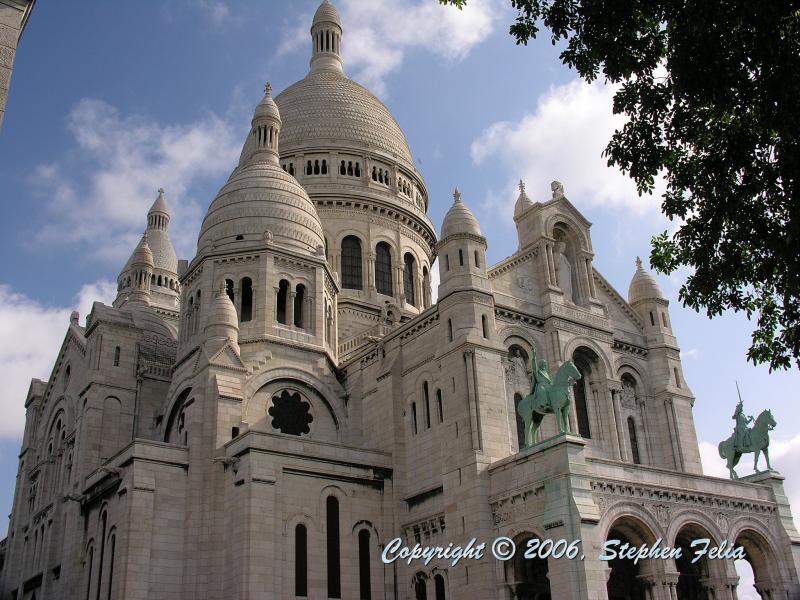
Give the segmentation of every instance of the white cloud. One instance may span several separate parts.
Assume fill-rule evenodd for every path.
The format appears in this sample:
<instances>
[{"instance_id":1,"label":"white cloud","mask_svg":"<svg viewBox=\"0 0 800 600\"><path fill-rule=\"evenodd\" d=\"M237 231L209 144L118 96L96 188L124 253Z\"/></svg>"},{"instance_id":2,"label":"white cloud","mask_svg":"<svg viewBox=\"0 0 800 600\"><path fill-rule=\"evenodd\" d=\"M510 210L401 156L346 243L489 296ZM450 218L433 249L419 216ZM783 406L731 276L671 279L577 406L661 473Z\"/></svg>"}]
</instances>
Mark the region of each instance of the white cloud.
<instances>
[{"instance_id":1,"label":"white cloud","mask_svg":"<svg viewBox=\"0 0 800 600\"><path fill-rule=\"evenodd\" d=\"M71 310L79 310L83 317L88 313L94 300L110 304L116 293L116 284L106 281L97 281L83 286L78 292L71 307L48 307L21 294L14 292L8 285L0 285L0 378L3 382L3 392L0 398L0 438L17 438L22 434L25 420L24 402L31 378L48 379L68 326Z\"/></svg>"},{"instance_id":2,"label":"white cloud","mask_svg":"<svg viewBox=\"0 0 800 600\"><path fill-rule=\"evenodd\" d=\"M499 0L471 0L462 11L452 6L444 6L430 0L399 1L395 0L342 0L336 3L343 25L342 49L345 66L349 74L376 94L384 96L387 91L387 81L391 73L400 67L409 51L422 49L445 61L460 61L470 53L473 48L488 38L501 18L505 4ZM311 15L301 15L286 27L277 51L278 56L312 46L309 31Z\"/></svg>"},{"instance_id":3,"label":"white cloud","mask_svg":"<svg viewBox=\"0 0 800 600\"><path fill-rule=\"evenodd\" d=\"M77 147L68 158L55 163L40 165L35 171L33 185L47 201L47 218L34 237L36 242L50 246L67 243L84 245L87 254L111 261L121 267L145 226L146 212L156 195L157 188L164 186L172 213L171 236L180 254L191 252L195 242L200 218L209 199L196 197L196 186L224 175L232 169L241 146L228 122L211 113L189 124L163 125L139 115L123 115L114 107L100 100L86 98L78 102L68 114L67 125Z\"/></svg>"},{"instance_id":4,"label":"white cloud","mask_svg":"<svg viewBox=\"0 0 800 600\"><path fill-rule=\"evenodd\" d=\"M504 190L488 190L482 212L495 213L504 220L512 210L518 194L517 181L521 178L526 182L528 195L535 201L546 201L551 197L550 182L556 180L563 182L567 198L581 206L608 206L631 211L640 217L649 215L659 219L660 190L654 196L639 197L634 182L616 168L607 166L607 159L601 155L616 129L624 125L626 117L612 114L612 102L615 88L598 82L589 85L579 80L564 85L553 86L538 99L535 111L525 115L517 122L496 122L487 127L471 145L471 155L475 164L494 169L499 165L510 173Z\"/></svg>"}]
</instances>

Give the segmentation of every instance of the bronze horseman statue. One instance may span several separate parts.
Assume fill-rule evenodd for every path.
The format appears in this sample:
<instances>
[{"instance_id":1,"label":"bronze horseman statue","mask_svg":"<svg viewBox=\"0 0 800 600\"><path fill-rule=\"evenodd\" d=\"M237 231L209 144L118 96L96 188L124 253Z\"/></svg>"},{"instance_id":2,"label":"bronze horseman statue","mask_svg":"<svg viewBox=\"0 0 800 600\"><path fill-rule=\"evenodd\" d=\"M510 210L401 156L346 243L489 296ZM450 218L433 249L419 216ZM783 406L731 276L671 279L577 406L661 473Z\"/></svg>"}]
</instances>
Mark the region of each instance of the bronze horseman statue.
<instances>
[{"instance_id":1,"label":"bronze horseman statue","mask_svg":"<svg viewBox=\"0 0 800 600\"><path fill-rule=\"evenodd\" d=\"M732 417L736 422L733 434L727 439L719 444L718 448L720 457L726 460L731 479L739 479L734 469L738 463L742 454L754 453L754 470L759 473L758 464L759 455L763 452L769 470L772 469L769 458L768 450L769 444L769 432L777 425L770 410L763 410L756 419L752 428L747 426L754 421L753 417L744 414L743 403L740 398Z\"/></svg>"}]
</instances>

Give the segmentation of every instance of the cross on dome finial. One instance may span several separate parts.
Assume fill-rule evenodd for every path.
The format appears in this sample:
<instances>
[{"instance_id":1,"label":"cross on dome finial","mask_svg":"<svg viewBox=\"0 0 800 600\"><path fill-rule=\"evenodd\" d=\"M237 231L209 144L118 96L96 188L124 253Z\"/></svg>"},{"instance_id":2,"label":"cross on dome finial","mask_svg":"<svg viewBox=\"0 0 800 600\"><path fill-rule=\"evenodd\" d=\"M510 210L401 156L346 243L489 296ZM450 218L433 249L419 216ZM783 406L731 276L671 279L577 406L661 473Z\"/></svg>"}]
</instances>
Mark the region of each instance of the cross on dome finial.
<instances>
[{"instance_id":1,"label":"cross on dome finial","mask_svg":"<svg viewBox=\"0 0 800 600\"><path fill-rule=\"evenodd\" d=\"M461 194L457 187L456 186L453 194L454 202L455 203L461 203Z\"/></svg>"},{"instance_id":2,"label":"cross on dome finial","mask_svg":"<svg viewBox=\"0 0 800 600\"><path fill-rule=\"evenodd\" d=\"M642 262L641 258L637 256L636 260L636 264L637 268L641 269L642 267Z\"/></svg>"},{"instance_id":3,"label":"cross on dome finial","mask_svg":"<svg viewBox=\"0 0 800 600\"><path fill-rule=\"evenodd\" d=\"M519 189L521 194L524 194L525 192L525 185L523 180L521 179L520 178L519 185Z\"/></svg>"},{"instance_id":4,"label":"cross on dome finial","mask_svg":"<svg viewBox=\"0 0 800 600\"><path fill-rule=\"evenodd\" d=\"M165 192L164 188L162 187L161 187L157 189L158 193L158 194L163 196L163 195Z\"/></svg>"},{"instance_id":5,"label":"cross on dome finial","mask_svg":"<svg viewBox=\"0 0 800 600\"><path fill-rule=\"evenodd\" d=\"M265 95L270 96L272 88L270 83L268 80L265 84L264 89Z\"/></svg>"}]
</instances>

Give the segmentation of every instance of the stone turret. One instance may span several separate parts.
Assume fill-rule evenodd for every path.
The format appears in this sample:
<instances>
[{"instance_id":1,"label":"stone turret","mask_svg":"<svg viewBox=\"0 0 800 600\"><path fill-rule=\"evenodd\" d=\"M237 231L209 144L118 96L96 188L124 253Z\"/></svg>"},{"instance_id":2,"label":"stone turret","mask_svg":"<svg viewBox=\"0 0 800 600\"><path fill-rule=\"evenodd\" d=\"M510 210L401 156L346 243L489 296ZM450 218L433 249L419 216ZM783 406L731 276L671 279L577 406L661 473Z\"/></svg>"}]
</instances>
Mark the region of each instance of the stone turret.
<instances>
[{"instance_id":1,"label":"stone turret","mask_svg":"<svg viewBox=\"0 0 800 600\"><path fill-rule=\"evenodd\" d=\"M312 56L310 65L312 71L327 70L343 71L341 56L342 24L337 11L328 0L324 0L317 9L312 22L311 33L313 44Z\"/></svg>"},{"instance_id":2,"label":"stone turret","mask_svg":"<svg viewBox=\"0 0 800 600\"><path fill-rule=\"evenodd\" d=\"M148 234L145 232L131 257L129 262L130 268L128 272L128 276L130 280L128 287L130 291L127 298L127 302L150 305L150 291L154 265L153 255L148 243Z\"/></svg>"}]
</instances>

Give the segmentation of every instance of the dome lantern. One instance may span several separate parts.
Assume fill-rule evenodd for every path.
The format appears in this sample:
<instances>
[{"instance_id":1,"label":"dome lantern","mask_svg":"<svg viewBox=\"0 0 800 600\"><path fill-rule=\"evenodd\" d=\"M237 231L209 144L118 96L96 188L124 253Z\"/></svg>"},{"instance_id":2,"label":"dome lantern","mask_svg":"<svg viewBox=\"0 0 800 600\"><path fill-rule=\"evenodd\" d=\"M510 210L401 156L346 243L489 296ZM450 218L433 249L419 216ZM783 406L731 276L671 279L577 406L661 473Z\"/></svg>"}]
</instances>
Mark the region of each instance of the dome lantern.
<instances>
[{"instance_id":1,"label":"dome lantern","mask_svg":"<svg viewBox=\"0 0 800 600\"><path fill-rule=\"evenodd\" d=\"M342 26L338 13L335 8L328 0L324 0L318 8L314 16L311 29L312 45L311 71L329 70L344 71L341 56Z\"/></svg>"}]
</instances>

